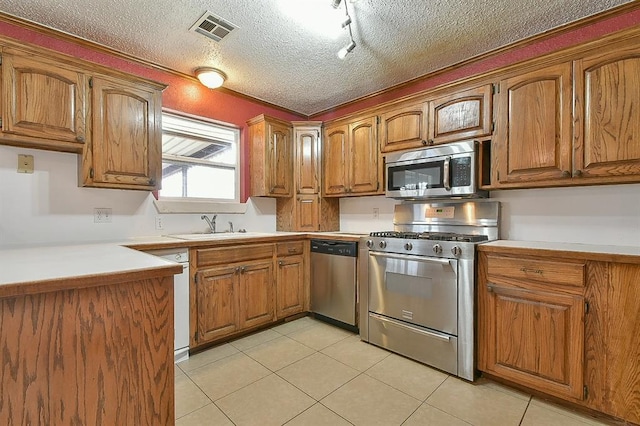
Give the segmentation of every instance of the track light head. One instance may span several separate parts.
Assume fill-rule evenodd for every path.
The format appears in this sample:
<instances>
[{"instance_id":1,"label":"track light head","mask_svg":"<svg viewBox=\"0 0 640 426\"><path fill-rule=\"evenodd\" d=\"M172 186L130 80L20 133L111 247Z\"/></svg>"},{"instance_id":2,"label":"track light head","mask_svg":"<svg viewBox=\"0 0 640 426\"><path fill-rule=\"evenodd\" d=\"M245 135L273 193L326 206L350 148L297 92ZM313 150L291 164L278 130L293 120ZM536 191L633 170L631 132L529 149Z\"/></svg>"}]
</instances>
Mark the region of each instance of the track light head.
<instances>
[{"instance_id":1,"label":"track light head","mask_svg":"<svg viewBox=\"0 0 640 426\"><path fill-rule=\"evenodd\" d=\"M336 9L340 6L341 0L332 0L332 6L335 10Z\"/></svg>"},{"instance_id":2,"label":"track light head","mask_svg":"<svg viewBox=\"0 0 640 426\"><path fill-rule=\"evenodd\" d=\"M346 17L341 24L341 25L343 29L348 26L353 22L348 14Z\"/></svg>"},{"instance_id":3,"label":"track light head","mask_svg":"<svg viewBox=\"0 0 640 426\"><path fill-rule=\"evenodd\" d=\"M356 46L356 45L355 41L351 40L349 44L341 49L338 53L338 58L343 59L345 58L347 54L351 52Z\"/></svg>"}]
</instances>

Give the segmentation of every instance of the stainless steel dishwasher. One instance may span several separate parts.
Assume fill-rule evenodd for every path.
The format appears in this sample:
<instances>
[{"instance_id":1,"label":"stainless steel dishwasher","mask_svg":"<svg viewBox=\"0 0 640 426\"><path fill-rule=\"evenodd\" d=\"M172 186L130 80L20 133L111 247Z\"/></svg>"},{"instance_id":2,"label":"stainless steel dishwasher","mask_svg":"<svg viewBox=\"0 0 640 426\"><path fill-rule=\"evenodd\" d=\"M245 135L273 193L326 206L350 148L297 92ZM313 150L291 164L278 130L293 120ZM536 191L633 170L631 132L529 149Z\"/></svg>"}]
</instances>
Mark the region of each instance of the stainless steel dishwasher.
<instances>
[{"instance_id":1,"label":"stainless steel dishwasher","mask_svg":"<svg viewBox=\"0 0 640 426\"><path fill-rule=\"evenodd\" d=\"M357 332L356 283L357 242L312 239L311 244L311 310L317 318Z\"/></svg>"}]
</instances>

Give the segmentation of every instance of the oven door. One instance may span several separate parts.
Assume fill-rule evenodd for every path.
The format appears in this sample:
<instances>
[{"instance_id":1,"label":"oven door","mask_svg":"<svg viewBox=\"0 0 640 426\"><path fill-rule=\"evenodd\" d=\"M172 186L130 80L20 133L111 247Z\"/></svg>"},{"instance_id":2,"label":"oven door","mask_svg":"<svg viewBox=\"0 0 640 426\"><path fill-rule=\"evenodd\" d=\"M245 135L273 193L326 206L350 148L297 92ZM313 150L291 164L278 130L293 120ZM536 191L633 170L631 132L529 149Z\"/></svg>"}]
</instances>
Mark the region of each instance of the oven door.
<instances>
[{"instance_id":1,"label":"oven door","mask_svg":"<svg viewBox=\"0 0 640 426\"><path fill-rule=\"evenodd\" d=\"M457 280L458 260L370 251L369 256L369 312L457 336Z\"/></svg>"}]
</instances>

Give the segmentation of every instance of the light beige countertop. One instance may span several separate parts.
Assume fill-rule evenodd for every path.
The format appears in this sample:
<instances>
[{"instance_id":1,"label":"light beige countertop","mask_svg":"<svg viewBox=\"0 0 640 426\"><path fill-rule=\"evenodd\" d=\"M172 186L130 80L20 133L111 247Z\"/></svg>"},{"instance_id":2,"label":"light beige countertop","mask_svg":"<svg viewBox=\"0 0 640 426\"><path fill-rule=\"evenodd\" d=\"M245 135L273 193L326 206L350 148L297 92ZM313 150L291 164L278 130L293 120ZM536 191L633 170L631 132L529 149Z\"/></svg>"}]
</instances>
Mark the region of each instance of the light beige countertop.
<instances>
[{"instance_id":1,"label":"light beige countertop","mask_svg":"<svg viewBox=\"0 0 640 426\"><path fill-rule=\"evenodd\" d=\"M559 256L566 258L580 258L588 260L640 263L640 246L621 246L590 244L549 242L531 241L498 240L493 242L483 243L478 246L480 251L489 252L500 250L501 252L505 249L512 249L514 254L526 252L534 255L537 251L557 251Z\"/></svg>"},{"instance_id":2,"label":"light beige countertop","mask_svg":"<svg viewBox=\"0 0 640 426\"><path fill-rule=\"evenodd\" d=\"M180 273L183 268L176 264L151 255L112 243L97 244L25 248L0 250L0 297L22 294L31 294L39 292L58 290L65 288L76 288L83 286L99 285L106 282L104 276L111 276L110 281L122 279L126 276L130 279L135 276L147 277Z\"/></svg>"}]
</instances>

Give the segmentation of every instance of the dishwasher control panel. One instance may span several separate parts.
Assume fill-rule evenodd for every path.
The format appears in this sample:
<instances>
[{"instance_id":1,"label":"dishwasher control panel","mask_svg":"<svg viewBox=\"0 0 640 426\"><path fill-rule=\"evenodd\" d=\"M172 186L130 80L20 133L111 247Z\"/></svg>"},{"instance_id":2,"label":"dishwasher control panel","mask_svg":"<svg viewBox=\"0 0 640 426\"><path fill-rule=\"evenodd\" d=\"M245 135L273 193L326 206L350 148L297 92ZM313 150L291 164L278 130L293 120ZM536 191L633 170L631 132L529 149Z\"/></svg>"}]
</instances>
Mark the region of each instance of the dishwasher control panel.
<instances>
[{"instance_id":1,"label":"dishwasher control panel","mask_svg":"<svg viewBox=\"0 0 640 426\"><path fill-rule=\"evenodd\" d=\"M321 253L342 256L357 257L357 242L329 240L319 240L313 239L311 242L311 253Z\"/></svg>"}]
</instances>

